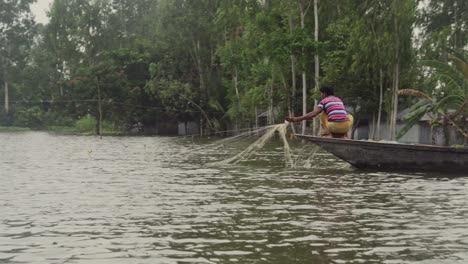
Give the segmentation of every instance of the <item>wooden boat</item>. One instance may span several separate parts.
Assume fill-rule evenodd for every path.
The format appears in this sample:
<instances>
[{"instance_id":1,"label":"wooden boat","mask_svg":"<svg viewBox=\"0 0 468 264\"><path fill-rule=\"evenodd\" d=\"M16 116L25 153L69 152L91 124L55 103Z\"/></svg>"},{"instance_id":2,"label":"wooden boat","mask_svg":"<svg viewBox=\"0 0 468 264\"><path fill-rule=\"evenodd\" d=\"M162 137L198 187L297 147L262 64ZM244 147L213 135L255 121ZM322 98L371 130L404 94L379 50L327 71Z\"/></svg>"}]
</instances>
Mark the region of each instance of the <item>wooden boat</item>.
<instances>
[{"instance_id":1,"label":"wooden boat","mask_svg":"<svg viewBox=\"0 0 468 264\"><path fill-rule=\"evenodd\" d=\"M296 135L297 137L314 143L320 146L327 151L357 168L366 169L391 170L435 171L439 171L461 173L468 175L468 148L457 148L428 145L387 143L372 141L364 141L317 137L304 135Z\"/></svg>"}]
</instances>

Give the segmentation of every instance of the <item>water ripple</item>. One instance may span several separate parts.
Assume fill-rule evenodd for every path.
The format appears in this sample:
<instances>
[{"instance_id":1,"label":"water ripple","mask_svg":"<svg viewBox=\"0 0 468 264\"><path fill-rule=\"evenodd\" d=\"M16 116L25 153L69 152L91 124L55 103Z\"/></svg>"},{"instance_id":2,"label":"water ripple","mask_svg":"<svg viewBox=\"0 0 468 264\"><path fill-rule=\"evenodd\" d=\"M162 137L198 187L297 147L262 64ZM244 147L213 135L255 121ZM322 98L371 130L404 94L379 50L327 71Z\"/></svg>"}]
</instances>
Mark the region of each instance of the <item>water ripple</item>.
<instances>
[{"instance_id":1,"label":"water ripple","mask_svg":"<svg viewBox=\"0 0 468 264\"><path fill-rule=\"evenodd\" d=\"M316 153L308 168L285 169L281 150L274 144L248 161L237 165L205 168L204 164L231 156L247 144L227 146L216 151L200 147L209 142L194 143L174 138L148 137L111 137L100 140L94 137L50 135L46 133L28 132L24 133L0 133L1 148L0 153L0 263L295 263L466 263L468 259L468 193L467 188L468 178L452 178L442 175L366 172L357 171L323 152Z\"/></svg>"}]
</instances>

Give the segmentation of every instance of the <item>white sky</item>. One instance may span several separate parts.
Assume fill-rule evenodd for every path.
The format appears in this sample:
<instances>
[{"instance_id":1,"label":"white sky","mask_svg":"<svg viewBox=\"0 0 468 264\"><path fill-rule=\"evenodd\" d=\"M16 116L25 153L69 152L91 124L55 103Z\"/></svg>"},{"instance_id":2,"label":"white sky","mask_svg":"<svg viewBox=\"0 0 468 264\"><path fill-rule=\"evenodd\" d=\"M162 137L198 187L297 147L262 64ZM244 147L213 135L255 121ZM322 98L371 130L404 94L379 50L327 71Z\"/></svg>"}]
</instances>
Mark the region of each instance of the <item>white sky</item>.
<instances>
[{"instance_id":1,"label":"white sky","mask_svg":"<svg viewBox=\"0 0 468 264\"><path fill-rule=\"evenodd\" d=\"M35 15L36 21L38 23L40 23L45 24L49 22L49 20L46 14L46 11L49 11L50 5L53 1L54 0L37 0L36 2L31 5L31 10L34 15Z\"/></svg>"}]
</instances>

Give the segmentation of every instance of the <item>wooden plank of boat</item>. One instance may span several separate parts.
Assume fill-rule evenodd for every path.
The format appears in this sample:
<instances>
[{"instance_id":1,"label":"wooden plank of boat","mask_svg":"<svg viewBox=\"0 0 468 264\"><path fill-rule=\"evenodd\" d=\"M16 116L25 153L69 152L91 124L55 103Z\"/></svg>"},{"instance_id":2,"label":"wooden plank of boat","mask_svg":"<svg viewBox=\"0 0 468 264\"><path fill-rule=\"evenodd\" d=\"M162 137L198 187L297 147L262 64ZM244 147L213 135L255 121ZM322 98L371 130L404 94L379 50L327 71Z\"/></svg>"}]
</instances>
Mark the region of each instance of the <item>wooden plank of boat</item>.
<instances>
[{"instance_id":1,"label":"wooden plank of boat","mask_svg":"<svg viewBox=\"0 0 468 264\"><path fill-rule=\"evenodd\" d=\"M461 173L466 173L468 177L468 148L460 148L444 147L428 145L421 145L390 143L386 143L373 141L364 141L317 137L304 135L295 135L299 138L313 142L332 154L358 168L365 168L387 170L405 170L428 171L441 171Z\"/></svg>"}]
</instances>

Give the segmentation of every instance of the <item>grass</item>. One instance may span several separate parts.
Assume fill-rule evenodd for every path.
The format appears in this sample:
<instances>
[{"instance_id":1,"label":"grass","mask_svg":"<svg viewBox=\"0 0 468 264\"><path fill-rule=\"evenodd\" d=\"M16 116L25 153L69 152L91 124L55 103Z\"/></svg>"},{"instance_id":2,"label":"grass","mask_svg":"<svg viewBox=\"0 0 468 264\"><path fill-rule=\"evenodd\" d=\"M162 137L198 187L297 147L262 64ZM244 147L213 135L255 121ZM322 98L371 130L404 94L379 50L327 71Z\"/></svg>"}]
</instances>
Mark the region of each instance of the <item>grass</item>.
<instances>
[{"instance_id":1,"label":"grass","mask_svg":"<svg viewBox=\"0 0 468 264\"><path fill-rule=\"evenodd\" d=\"M95 128L88 130L87 131L76 127L58 126L51 126L47 128L47 131L57 133L64 133L79 134L92 136L90 135L96 135ZM111 129L107 128L103 128L102 135L105 136L119 136L126 135L126 133L121 131Z\"/></svg>"},{"instance_id":2,"label":"grass","mask_svg":"<svg viewBox=\"0 0 468 264\"><path fill-rule=\"evenodd\" d=\"M79 133L78 129L76 127L62 126L49 126L48 128L47 126L47 131L51 132L64 133Z\"/></svg>"},{"instance_id":3,"label":"grass","mask_svg":"<svg viewBox=\"0 0 468 264\"><path fill-rule=\"evenodd\" d=\"M127 133L122 131L116 130L111 129L103 128L102 135L105 136L123 136L129 134Z\"/></svg>"},{"instance_id":4,"label":"grass","mask_svg":"<svg viewBox=\"0 0 468 264\"><path fill-rule=\"evenodd\" d=\"M449 147L458 148L464 148L468 147L468 146L466 146L462 144L454 144L456 145L452 145Z\"/></svg>"},{"instance_id":5,"label":"grass","mask_svg":"<svg viewBox=\"0 0 468 264\"><path fill-rule=\"evenodd\" d=\"M0 126L0 131L5 131L16 132L27 131L31 131L31 129L29 128L22 127L6 126Z\"/></svg>"},{"instance_id":6,"label":"grass","mask_svg":"<svg viewBox=\"0 0 468 264\"><path fill-rule=\"evenodd\" d=\"M91 127L88 129L83 129L82 127L72 126L49 126L47 129L48 132L61 133L79 134L92 136L90 135L96 135L96 131L95 127ZM102 135L105 136L122 136L128 134L124 132L110 128L103 127L102 131Z\"/></svg>"}]
</instances>

